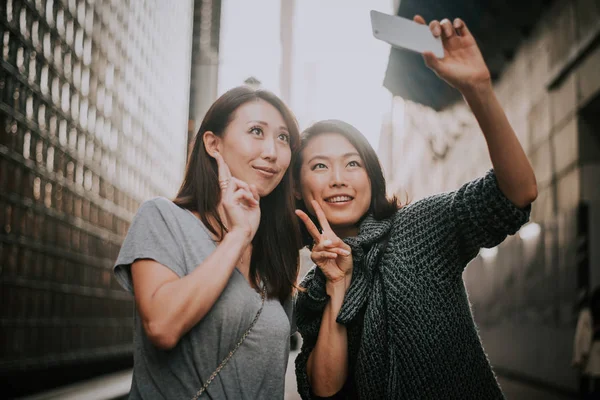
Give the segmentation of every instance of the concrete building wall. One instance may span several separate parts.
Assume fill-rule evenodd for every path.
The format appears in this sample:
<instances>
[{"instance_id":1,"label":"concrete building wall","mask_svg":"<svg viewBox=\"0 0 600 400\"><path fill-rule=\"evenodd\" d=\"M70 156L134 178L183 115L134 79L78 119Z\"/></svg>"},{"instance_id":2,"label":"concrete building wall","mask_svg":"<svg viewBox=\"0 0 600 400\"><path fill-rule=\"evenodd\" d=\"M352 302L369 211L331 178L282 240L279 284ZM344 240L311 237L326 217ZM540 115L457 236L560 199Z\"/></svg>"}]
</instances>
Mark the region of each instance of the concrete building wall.
<instances>
[{"instance_id":1,"label":"concrete building wall","mask_svg":"<svg viewBox=\"0 0 600 400\"><path fill-rule=\"evenodd\" d=\"M154 196L174 197L185 168L189 91L190 58L193 2L133 1L42 0L36 1L6 0L0 7L0 208L0 291L2 295L2 339L0 343L0 387L7 398L66 383L113 368L124 368L117 362L131 360L133 298L119 287L111 271L127 229L141 202Z\"/></svg>"}]
</instances>

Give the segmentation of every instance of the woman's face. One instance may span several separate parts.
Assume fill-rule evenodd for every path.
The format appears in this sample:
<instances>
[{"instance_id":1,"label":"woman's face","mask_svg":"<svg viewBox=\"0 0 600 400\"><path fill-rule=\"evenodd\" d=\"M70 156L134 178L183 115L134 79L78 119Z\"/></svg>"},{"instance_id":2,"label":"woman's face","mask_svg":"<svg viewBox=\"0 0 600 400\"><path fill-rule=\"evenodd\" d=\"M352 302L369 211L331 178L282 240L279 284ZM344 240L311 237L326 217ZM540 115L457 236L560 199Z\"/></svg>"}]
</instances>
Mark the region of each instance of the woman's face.
<instances>
[{"instance_id":1,"label":"woman's face","mask_svg":"<svg viewBox=\"0 0 600 400\"><path fill-rule=\"evenodd\" d=\"M230 169L232 176L247 183L256 185L259 195L263 197L271 193L281 181L290 163L291 158L290 137L287 127L281 114L274 106L263 100L256 100L241 105L235 112L234 117L227 127L218 145L218 149Z\"/></svg>"},{"instance_id":2,"label":"woman's face","mask_svg":"<svg viewBox=\"0 0 600 400\"><path fill-rule=\"evenodd\" d=\"M324 212L333 230L341 237L356 235L358 231L357 223L368 210L371 202L371 183L361 158L356 148L342 135L335 133L323 133L313 138L303 150L300 174L300 195L311 214L315 214L311 204L311 200L316 200Z\"/></svg>"}]
</instances>

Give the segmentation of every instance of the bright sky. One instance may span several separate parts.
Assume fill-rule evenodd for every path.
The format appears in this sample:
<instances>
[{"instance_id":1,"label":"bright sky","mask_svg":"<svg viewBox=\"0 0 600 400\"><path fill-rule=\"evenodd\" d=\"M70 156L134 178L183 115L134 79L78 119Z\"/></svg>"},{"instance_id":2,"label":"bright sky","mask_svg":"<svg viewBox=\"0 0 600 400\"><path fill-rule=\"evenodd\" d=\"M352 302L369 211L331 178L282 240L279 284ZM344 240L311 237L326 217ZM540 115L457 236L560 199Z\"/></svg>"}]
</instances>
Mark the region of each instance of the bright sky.
<instances>
[{"instance_id":1,"label":"bright sky","mask_svg":"<svg viewBox=\"0 0 600 400\"><path fill-rule=\"evenodd\" d=\"M265 88L279 94L279 70L281 53L280 46L279 26L280 12L280 0L222 0L219 60L219 74L218 91L219 95L236 86L242 85L248 77L253 76L260 80Z\"/></svg>"},{"instance_id":2,"label":"bright sky","mask_svg":"<svg viewBox=\"0 0 600 400\"><path fill-rule=\"evenodd\" d=\"M373 9L392 14L392 0L295 0L291 96L290 106L298 118L301 130L319 119L339 118L353 124L368 138L373 147L377 149L383 114L390 110L391 96L382 86L390 49L389 45L374 38L371 31L369 11ZM242 84L246 78L253 76L260 80L265 88L279 94L279 69L281 60L280 37L280 2L285 0L223 0L220 43L219 94L232 87Z\"/></svg>"}]
</instances>

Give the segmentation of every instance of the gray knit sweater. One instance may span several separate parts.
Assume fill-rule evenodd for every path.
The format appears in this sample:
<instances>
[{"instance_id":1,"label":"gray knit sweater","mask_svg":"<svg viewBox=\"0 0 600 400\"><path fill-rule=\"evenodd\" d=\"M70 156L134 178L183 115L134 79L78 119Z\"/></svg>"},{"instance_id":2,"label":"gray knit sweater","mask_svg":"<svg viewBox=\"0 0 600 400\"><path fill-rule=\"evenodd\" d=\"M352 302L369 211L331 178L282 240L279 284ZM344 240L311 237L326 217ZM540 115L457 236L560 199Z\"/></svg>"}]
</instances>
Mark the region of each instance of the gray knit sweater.
<instances>
[{"instance_id":1,"label":"gray knit sweater","mask_svg":"<svg viewBox=\"0 0 600 400\"><path fill-rule=\"evenodd\" d=\"M510 234L514 234L529 218L530 206L523 210L516 207L501 193L493 169L484 177L466 184L457 191L436 195L402 208L390 219L378 221L368 215L361 223L358 236L345 239L352 249L354 264L353 278L336 321L347 326L350 370L354 372L347 382L360 399L502 399L503 395L478 337L462 278L463 269L478 253L480 248L497 246ZM299 294L297 302L297 326L303 337L303 346L296 363L298 389L303 399L313 399L306 371L306 363L317 339L323 310L328 300L325 288L325 277L316 266L307 275L301 285L308 290ZM374 265L386 234L390 239L378 265ZM364 309L364 319L359 316Z\"/></svg>"}]
</instances>

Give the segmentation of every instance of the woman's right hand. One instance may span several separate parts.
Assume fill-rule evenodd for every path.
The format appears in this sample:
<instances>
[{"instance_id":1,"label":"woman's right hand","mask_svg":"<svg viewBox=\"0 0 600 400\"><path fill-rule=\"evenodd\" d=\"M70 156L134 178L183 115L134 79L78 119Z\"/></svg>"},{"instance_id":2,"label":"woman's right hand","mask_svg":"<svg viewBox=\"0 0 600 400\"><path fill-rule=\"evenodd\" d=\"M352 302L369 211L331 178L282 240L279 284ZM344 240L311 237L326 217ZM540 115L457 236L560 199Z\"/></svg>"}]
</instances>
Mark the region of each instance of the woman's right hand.
<instances>
[{"instance_id":1,"label":"woman's right hand","mask_svg":"<svg viewBox=\"0 0 600 400\"><path fill-rule=\"evenodd\" d=\"M322 270L329 284L336 284L345 281L347 277L351 275L353 266L353 262L351 248L345 243L334 233L329 224L324 213L318 203L313 199L312 204L323 231L322 234L305 212L296 209L296 214L304 223L309 233L315 241L311 254L311 260Z\"/></svg>"},{"instance_id":2,"label":"woman's right hand","mask_svg":"<svg viewBox=\"0 0 600 400\"><path fill-rule=\"evenodd\" d=\"M227 228L230 232L237 229L243 231L247 236L249 240L252 240L259 226L261 214L259 203L260 198L256 187L233 177L232 176L228 166L221 155L217 151L213 155L217 162L219 185L221 189L221 202L225 215Z\"/></svg>"}]
</instances>

